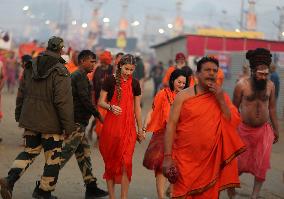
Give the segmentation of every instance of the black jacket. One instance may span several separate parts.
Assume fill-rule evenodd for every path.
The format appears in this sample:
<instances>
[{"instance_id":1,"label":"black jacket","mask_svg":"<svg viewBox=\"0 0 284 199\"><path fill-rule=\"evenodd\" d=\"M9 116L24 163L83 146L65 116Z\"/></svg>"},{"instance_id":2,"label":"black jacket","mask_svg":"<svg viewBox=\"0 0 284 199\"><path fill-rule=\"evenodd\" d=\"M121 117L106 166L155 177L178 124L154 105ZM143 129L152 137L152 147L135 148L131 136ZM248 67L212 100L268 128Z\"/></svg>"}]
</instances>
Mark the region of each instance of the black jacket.
<instances>
[{"instance_id":1,"label":"black jacket","mask_svg":"<svg viewBox=\"0 0 284 199\"><path fill-rule=\"evenodd\" d=\"M98 118L100 114L94 106L93 107L92 101L92 97L91 93L92 89L90 82L85 71L79 69L77 70L71 74L72 86L73 99L74 107L74 114L75 122L87 126L90 118L93 114L93 116Z\"/></svg>"}]
</instances>

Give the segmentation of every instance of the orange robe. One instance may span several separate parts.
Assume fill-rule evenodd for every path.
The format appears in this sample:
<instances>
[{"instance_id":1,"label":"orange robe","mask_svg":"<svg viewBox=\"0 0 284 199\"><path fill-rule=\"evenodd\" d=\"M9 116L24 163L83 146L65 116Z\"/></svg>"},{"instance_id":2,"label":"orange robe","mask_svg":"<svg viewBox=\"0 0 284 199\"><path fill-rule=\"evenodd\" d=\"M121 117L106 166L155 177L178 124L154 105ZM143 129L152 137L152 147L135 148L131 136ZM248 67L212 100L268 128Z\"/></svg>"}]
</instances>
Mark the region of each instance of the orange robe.
<instances>
[{"instance_id":1,"label":"orange robe","mask_svg":"<svg viewBox=\"0 0 284 199\"><path fill-rule=\"evenodd\" d=\"M78 66L75 65L73 61L71 61L66 64L66 68L67 68L70 74L74 72L78 69Z\"/></svg>"},{"instance_id":2,"label":"orange robe","mask_svg":"<svg viewBox=\"0 0 284 199\"><path fill-rule=\"evenodd\" d=\"M164 137L166 125L169 115L171 106L174 100L176 93L170 90L170 88L165 88L158 92L154 99L151 116L151 118L146 128L148 132L153 132L153 134L144 156L143 166L150 170L154 170L156 174L158 173L162 173L162 165L164 157Z\"/></svg>"},{"instance_id":3,"label":"orange robe","mask_svg":"<svg viewBox=\"0 0 284 199\"><path fill-rule=\"evenodd\" d=\"M223 71L219 66L218 70L217 77L216 81L217 85L222 86L224 81L224 72Z\"/></svg>"},{"instance_id":4,"label":"orange robe","mask_svg":"<svg viewBox=\"0 0 284 199\"><path fill-rule=\"evenodd\" d=\"M193 76L195 75L191 75L189 78L189 87L194 87L195 84L197 84L197 79Z\"/></svg>"},{"instance_id":5,"label":"orange robe","mask_svg":"<svg viewBox=\"0 0 284 199\"><path fill-rule=\"evenodd\" d=\"M236 156L245 150L244 145L237 133L236 128L240 121L239 113L232 103L227 95L225 95L225 100L231 111L231 121L227 120L223 115L214 95L210 93L206 93L188 99L182 104L179 121L177 125L175 138L173 146L173 158L180 172L179 180L173 186L173 198L184 197L187 199L203 199L207 198L214 199L218 199L219 191L231 187L238 187L239 183L238 170Z\"/></svg>"},{"instance_id":6,"label":"orange robe","mask_svg":"<svg viewBox=\"0 0 284 199\"><path fill-rule=\"evenodd\" d=\"M109 180L114 180L115 183L121 183L121 181L123 166L126 170L128 179L131 181L132 171L132 159L137 136L136 131L134 113L134 98L132 88L132 78L130 78L125 82L121 79L121 100L119 105L123 111L120 115L116 115L109 111L107 113L105 118L104 123L100 137L99 148L103 158L105 164L105 168L104 179ZM112 105L118 105L117 96L117 90L116 88L114 94L110 103Z\"/></svg>"},{"instance_id":7,"label":"orange robe","mask_svg":"<svg viewBox=\"0 0 284 199\"><path fill-rule=\"evenodd\" d=\"M167 70L164 77L162 81L162 84L165 85L163 86L168 85L170 79L171 73L177 68L174 66L170 66Z\"/></svg>"},{"instance_id":8,"label":"orange robe","mask_svg":"<svg viewBox=\"0 0 284 199\"><path fill-rule=\"evenodd\" d=\"M169 89L171 88L164 88L157 93L154 99L152 107L153 111L151 114L151 119L146 128L147 130L147 132L152 132L154 133L161 132L161 130L165 130L166 124L167 123L170 111L170 108L173 102L176 95L177 94Z\"/></svg>"}]
</instances>

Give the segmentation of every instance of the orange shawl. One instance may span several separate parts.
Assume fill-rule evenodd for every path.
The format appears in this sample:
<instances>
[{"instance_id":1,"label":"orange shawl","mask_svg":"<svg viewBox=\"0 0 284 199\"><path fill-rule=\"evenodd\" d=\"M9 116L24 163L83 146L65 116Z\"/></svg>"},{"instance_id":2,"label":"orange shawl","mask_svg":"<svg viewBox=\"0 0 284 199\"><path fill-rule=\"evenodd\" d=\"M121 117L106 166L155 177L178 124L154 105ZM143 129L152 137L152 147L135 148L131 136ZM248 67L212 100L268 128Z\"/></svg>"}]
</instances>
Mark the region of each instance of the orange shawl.
<instances>
[{"instance_id":1,"label":"orange shawl","mask_svg":"<svg viewBox=\"0 0 284 199\"><path fill-rule=\"evenodd\" d=\"M164 77L162 81L163 85L168 85L171 74L176 68L175 66L170 66L166 72Z\"/></svg>"},{"instance_id":2,"label":"orange shawl","mask_svg":"<svg viewBox=\"0 0 284 199\"><path fill-rule=\"evenodd\" d=\"M171 88L165 88L163 89L157 93L154 99L152 107L153 111L151 114L151 119L147 126L147 132L159 132L163 129L165 129L167 121L169 116L170 108L173 102L176 95L177 94L169 89Z\"/></svg>"},{"instance_id":3,"label":"orange shawl","mask_svg":"<svg viewBox=\"0 0 284 199\"><path fill-rule=\"evenodd\" d=\"M173 197L188 196L185 198L209 198L213 199L218 198L219 190L230 187L239 186L239 182L236 157L239 154L244 151L244 145L237 133L236 128L240 121L240 117L238 112L226 94L225 99L231 111L231 121L224 118L220 108L214 95L210 93L206 93L187 99L182 106L173 146L173 157L181 174L177 183L173 185Z\"/></svg>"},{"instance_id":4,"label":"orange shawl","mask_svg":"<svg viewBox=\"0 0 284 199\"><path fill-rule=\"evenodd\" d=\"M122 171L123 167L125 167L129 181L131 180L132 172L132 158L136 141L136 133L134 113L134 98L132 90L132 78L129 78L127 81L121 80L121 100L119 105L123 111L120 115L116 115L108 111L105 118L104 123L100 137L99 148L105 163L105 169L104 178L107 180L114 180L115 183L121 183ZM110 103L112 105L118 105L117 96L117 90L116 88L114 94Z\"/></svg>"}]
</instances>

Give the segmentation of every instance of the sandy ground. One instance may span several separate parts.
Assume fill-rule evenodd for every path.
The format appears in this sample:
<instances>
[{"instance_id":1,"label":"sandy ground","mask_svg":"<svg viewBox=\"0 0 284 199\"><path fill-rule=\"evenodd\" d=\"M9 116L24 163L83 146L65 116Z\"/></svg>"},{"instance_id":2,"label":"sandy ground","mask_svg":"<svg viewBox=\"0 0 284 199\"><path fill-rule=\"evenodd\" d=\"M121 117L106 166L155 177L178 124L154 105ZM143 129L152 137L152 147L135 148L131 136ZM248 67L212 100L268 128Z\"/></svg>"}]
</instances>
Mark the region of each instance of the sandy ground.
<instances>
[{"instance_id":1,"label":"sandy ground","mask_svg":"<svg viewBox=\"0 0 284 199\"><path fill-rule=\"evenodd\" d=\"M0 126L0 135L3 139L3 141L0 145L0 176L6 176L10 166L18 153L23 149L22 145L23 141L22 136L23 129L18 128L14 119L15 95L4 92L2 100L2 104L4 113L4 118ZM156 195L155 180L153 172L145 169L142 165L143 156L150 138L149 134L147 139L144 143L136 145L135 154L133 160L133 178L130 185L129 196L130 199L153 199L157 198ZM284 198L284 187L282 175L284 168L284 158L283 131L284 123L281 121L280 142L274 145L271 160L271 168L267 175L267 179L263 187L261 194L262 198L271 199L275 199ZM60 174L55 193L60 199L83 199L85 188L74 156L67 164ZM15 199L30 199L35 185L35 181L39 179L42 173L44 162L43 154L40 154L39 156L22 177L15 186L13 194ZM106 184L102 177L104 169L103 161L99 153L97 148L93 147L92 156L93 163L95 174L98 179L99 187L106 188ZM242 188L238 190L238 198L248 198L252 190L253 178L252 176L244 174L241 178ZM151 105L152 82L147 82L143 99L143 116ZM222 193L220 198L227 198L225 193ZM119 195L119 186L117 186L117 198Z\"/></svg>"}]
</instances>

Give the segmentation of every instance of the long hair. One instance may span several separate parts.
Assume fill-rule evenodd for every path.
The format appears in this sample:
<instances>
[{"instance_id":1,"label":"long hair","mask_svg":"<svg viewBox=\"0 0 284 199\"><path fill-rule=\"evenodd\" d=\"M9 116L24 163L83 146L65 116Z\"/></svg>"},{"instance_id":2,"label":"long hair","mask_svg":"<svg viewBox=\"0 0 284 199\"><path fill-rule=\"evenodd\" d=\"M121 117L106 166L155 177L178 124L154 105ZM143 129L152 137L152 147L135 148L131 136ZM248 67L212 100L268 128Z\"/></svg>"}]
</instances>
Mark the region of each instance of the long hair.
<instances>
[{"instance_id":1,"label":"long hair","mask_svg":"<svg viewBox=\"0 0 284 199\"><path fill-rule=\"evenodd\" d=\"M126 54L125 56L124 54L118 63L118 69L117 67L115 78L116 82L117 96L118 104L120 103L121 99L121 70L122 66L127 64L136 65L135 57L134 56L130 54Z\"/></svg>"},{"instance_id":2,"label":"long hair","mask_svg":"<svg viewBox=\"0 0 284 199\"><path fill-rule=\"evenodd\" d=\"M269 50L268 50L264 48L258 48L254 50L249 50L246 54L246 59L249 61L251 70L255 70L257 66L264 64L265 65L269 67L272 61L272 56Z\"/></svg>"}]
</instances>

